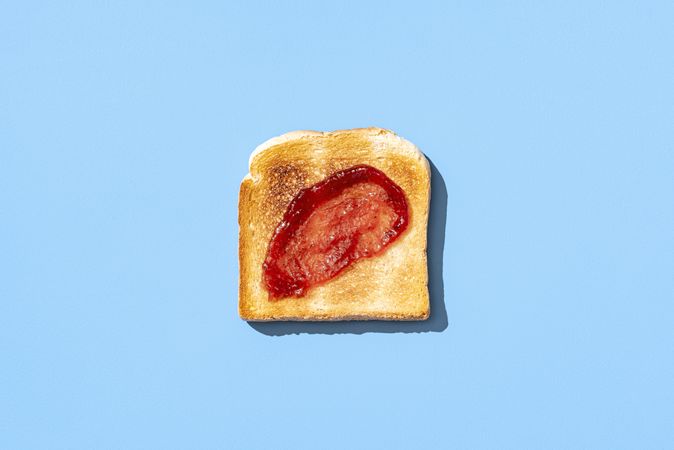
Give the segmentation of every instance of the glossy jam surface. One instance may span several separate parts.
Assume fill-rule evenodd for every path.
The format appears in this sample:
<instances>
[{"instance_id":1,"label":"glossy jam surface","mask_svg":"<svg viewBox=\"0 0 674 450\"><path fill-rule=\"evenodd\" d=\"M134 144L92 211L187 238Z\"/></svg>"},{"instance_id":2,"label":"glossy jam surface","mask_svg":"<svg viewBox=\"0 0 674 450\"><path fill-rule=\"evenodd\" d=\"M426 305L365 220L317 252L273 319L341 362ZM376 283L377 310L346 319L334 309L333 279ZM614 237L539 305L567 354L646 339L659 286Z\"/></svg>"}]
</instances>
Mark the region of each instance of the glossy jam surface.
<instances>
[{"instance_id":1,"label":"glossy jam surface","mask_svg":"<svg viewBox=\"0 0 674 450\"><path fill-rule=\"evenodd\" d=\"M379 254L405 231L409 222L408 206L403 190L381 171L366 165L359 165L336 173L312 186L301 190L291 202L271 239L263 267L263 282L272 300L288 297L302 297L309 288L330 280L359 259L371 257Z\"/></svg>"}]
</instances>

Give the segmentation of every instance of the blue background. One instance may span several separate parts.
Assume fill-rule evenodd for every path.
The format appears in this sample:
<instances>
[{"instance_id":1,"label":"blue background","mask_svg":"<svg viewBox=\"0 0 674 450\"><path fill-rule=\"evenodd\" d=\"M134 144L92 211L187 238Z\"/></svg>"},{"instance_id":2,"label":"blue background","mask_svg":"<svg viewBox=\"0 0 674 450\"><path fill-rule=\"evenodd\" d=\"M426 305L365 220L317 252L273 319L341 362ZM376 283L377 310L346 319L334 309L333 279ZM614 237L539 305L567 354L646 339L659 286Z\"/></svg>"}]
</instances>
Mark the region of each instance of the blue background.
<instances>
[{"instance_id":1,"label":"blue background","mask_svg":"<svg viewBox=\"0 0 674 450\"><path fill-rule=\"evenodd\" d=\"M189 448L253 449L568 448L674 448L674 5L670 2L513 2L382 3L130 2L3 2L0 11L0 255L0 448L108 449ZM251 150L267 138L295 129L328 130L375 125L391 129L417 144L435 164L430 250L434 316L428 324L250 325L237 317L237 193Z\"/></svg>"}]
</instances>

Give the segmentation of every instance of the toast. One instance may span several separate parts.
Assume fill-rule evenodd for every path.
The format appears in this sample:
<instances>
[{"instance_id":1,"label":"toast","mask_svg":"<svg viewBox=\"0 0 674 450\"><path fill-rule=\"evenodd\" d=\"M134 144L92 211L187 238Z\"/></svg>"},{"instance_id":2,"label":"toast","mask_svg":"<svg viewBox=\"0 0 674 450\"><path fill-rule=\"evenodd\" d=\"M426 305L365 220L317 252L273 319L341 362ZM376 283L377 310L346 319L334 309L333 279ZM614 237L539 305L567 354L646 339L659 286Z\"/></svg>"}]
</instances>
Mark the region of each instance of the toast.
<instances>
[{"instance_id":1,"label":"toast","mask_svg":"<svg viewBox=\"0 0 674 450\"><path fill-rule=\"evenodd\" d=\"M376 127L328 132L295 131L271 139L258 146L250 156L249 169L240 186L238 210L239 234L239 316L249 321L295 320L300 321L375 320L423 320L429 317L430 312L426 250L430 191L430 166L423 154L411 143L388 130ZM263 267L269 243L289 204L301 189L311 186L336 172L361 164L369 165L383 172L404 191L409 211L409 225L399 238L377 256L359 260L332 279L311 289L302 298L291 297L272 301L263 283Z\"/></svg>"}]
</instances>

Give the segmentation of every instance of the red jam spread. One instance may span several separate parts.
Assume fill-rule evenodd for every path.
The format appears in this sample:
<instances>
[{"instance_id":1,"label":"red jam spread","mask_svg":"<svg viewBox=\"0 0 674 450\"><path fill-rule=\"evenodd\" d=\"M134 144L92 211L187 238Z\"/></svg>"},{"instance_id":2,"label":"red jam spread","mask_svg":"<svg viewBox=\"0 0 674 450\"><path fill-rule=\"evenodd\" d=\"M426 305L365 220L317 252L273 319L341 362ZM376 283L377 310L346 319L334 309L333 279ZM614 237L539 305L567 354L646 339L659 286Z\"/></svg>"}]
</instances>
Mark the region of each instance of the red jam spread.
<instances>
[{"instance_id":1,"label":"red jam spread","mask_svg":"<svg viewBox=\"0 0 674 450\"><path fill-rule=\"evenodd\" d=\"M287 297L302 297L310 287L321 284L335 277L359 259L372 257L381 253L406 230L409 220L408 206L403 190L381 171L367 165L358 165L334 174L314 185L301 190L290 203L270 242L263 266L263 280L272 300Z\"/></svg>"}]
</instances>

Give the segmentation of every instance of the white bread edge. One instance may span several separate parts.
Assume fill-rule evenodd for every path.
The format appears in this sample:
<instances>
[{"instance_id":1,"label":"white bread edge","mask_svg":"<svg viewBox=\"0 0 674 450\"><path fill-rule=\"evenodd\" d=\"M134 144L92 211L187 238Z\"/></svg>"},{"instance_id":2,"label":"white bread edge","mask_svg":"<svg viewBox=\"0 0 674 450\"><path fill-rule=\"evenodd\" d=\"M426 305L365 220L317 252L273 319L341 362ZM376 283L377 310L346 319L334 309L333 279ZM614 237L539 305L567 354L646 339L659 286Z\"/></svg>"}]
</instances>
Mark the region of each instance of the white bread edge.
<instances>
[{"instance_id":1,"label":"white bread edge","mask_svg":"<svg viewBox=\"0 0 674 450\"><path fill-rule=\"evenodd\" d=\"M431 171L429 162L423 153L411 142L395 133L391 130L377 127L370 127L366 128L344 129L324 132L312 130L301 130L291 131L269 139L258 145L250 155L249 160L249 172L243 179L252 178L250 171L252 167L254 159L258 157L265 151L277 145L290 141L299 139L310 136L318 137L318 136L342 134L343 133L351 133L355 131L366 131L372 136L385 135L389 138L394 138L398 140L400 145L397 149L410 156L421 161L430 175Z\"/></svg>"}]
</instances>

